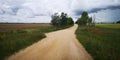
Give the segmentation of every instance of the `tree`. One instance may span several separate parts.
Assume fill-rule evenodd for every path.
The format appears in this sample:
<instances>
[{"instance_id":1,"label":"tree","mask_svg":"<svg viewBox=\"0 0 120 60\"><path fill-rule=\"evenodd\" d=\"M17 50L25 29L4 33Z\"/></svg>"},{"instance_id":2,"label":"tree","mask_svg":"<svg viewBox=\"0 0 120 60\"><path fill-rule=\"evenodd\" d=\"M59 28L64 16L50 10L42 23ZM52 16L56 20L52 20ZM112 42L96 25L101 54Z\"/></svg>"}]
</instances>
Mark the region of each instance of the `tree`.
<instances>
[{"instance_id":1,"label":"tree","mask_svg":"<svg viewBox=\"0 0 120 60\"><path fill-rule=\"evenodd\" d=\"M56 26L60 26L73 25L74 23L72 18L67 16L67 14L63 12L62 12L60 16L58 13L56 13L51 16L52 20L51 21L52 25Z\"/></svg>"},{"instance_id":2,"label":"tree","mask_svg":"<svg viewBox=\"0 0 120 60\"><path fill-rule=\"evenodd\" d=\"M69 25L73 25L74 23L73 19L70 17L68 18L67 19L67 24Z\"/></svg>"},{"instance_id":3,"label":"tree","mask_svg":"<svg viewBox=\"0 0 120 60\"><path fill-rule=\"evenodd\" d=\"M60 25L60 18L58 14L59 13L56 13L51 16L52 19L51 22L53 25L58 26Z\"/></svg>"},{"instance_id":4,"label":"tree","mask_svg":"<svg viewBox=\"0 0 120 60\"><path fill-rule=\"evenodd\" d=\"M89 26L92 26L92 17L90 17L87 22L88 27Z\"/></svg>"},{"instance_id":5,"label":"tree","mask_svg":"<svg viewBox=\"0 0 120 60\"><path fill-rule=\"evenodd\" d=\"M61 14L61 25L66 25L67 23L67 14L63 12Z\"/></svg>"},{"instance_id":6,"label":"tree","mask_svg":"<svg viewBox=\"0 0 120 60\"><path fill-rule=\"evenodd\" d=\"M76 23L80 25L86 25L87 23L87 21L89 18L88 14L85 10L82 14L81 18L78 18L77 22Z\"/></svg>"}]
</instances>

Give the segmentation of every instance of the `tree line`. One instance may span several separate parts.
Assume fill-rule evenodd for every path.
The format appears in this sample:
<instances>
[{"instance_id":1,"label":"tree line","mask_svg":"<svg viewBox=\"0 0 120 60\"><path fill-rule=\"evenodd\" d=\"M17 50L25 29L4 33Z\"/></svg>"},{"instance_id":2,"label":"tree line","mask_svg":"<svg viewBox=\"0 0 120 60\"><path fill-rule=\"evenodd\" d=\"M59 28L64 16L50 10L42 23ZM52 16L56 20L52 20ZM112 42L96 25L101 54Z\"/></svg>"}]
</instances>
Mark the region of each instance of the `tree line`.
<instances>
[{"instance_id":1,"label":"tree line","mask_svg":"<svg viewBox=\"0 0 120 60\"><path fill-rule=\"evenodd\" d=\"M51 16L52 20L51 21L52 25L56 26L60 26L73 25L74 23L73 19L71 17L67 17L69 16L65 13L63 11L61 14L55 13ZM87 12L85 10L81 15L81 17L77 19L76 24L81 25L93 26L94 24L92 17L89 17Z\"/></svg>"}]
</instances>

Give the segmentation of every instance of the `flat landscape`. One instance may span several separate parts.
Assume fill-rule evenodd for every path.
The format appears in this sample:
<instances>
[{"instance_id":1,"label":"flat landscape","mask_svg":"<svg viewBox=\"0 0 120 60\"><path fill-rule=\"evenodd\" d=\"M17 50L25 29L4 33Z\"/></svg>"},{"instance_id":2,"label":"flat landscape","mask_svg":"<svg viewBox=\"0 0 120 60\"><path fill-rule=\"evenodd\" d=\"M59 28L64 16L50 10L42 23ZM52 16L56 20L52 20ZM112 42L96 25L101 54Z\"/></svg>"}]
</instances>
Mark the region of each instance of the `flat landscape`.
<instances>
[{"instance_id":1,"label":"flat landscape","mask_svg":"<svg viewBox=\"0 0 120 60\"><path fill-rule=\"evenodd\" d=\"M8 59L9 60L19 60L23 59L28 60L32 59L37 60L37 59L48 60L54 60L52 59L59 60L81 60L79 59L88 60L111 60L109 59L115 60L119 60L120 52L120 43L119 45L120 39L120 24L96 24L95 26L91 27L78 25L78 28L77 25L75 25L73 27L69 26L63 27L57 27L53 26L50 24L0 24L1 28L0 26L0 60ZM76 31L76 35L74 34ZM61 31L58 31L55 30L59 30ZM57 32L51 32L54 31L55 31ZM64 29L64 30L62 30L60 29ZM67 27L72 27L70 28ZM69 28L67 29L64 28ZM50 32L52 33L47 33ZM46 33L48 34L45 34ZM33 56L34 55L36 56ZM19 57L20 56L22 57Z\"/></svg>"},{"instance_id":2,"label":"flat landscape","mask_svg":"<svg viewBox=\"0 0 120 60\"><path fill-rule=\"evenodd\" d=\"M74 26L69 28L53 32L46 34L47 37L30 46L23 50L22 50L14 55L13 55L7 60L93 60L91 56L87 53L83 46L79 43L77 39L76 40L75 32L78 26L79 25L74 25Z\"/></svg>"},{"instance_id":3,"label":"flat landscape","mask_svg":"<svg viewBox=\"0 0 120 60\"><path fill-rule=\"evenodd\" d=\"M96 25L95 27L79 26L76 32L77 37L78 39L83 45L86 49L92 56L94 60L120 60L120 42L119 44L120 40L120 24L96 24Z\"/></svg>"},{"instance_id":4,"label":"flat landscape","mask_svg":"<svg viewBox=\"0 0 120 60\"><path fill-rule=\"evenodd\" d=\"M40 23L33 24L31 23L10 23L6 24L8 23L4 24L6 23L1 23L0 26L0 31L12 30L16 30L29 29L42 28L51 27L52 25L48 23L45 24L44 22L44 24Z\"/></svg>"},{"instance_id":5,"label":"flat landscape","mask_svg":"<svg viewBox=\"0 0 120 60\"><path fill-rule=\"evenodd\" d=\"M63 29L71 26L61 27L57 27L53 26L50 24L0 24L0 60L3 60L12 54L13 54L18 51L25 48L30 45L36 42L41 40L41 39L46 37L44 33L45 33L58 30Z\"/></svg>"},{"instance_id":6,"label":"flat landscape","mask_svg":"<svg viewBox=\"0 0 120 60\"><path fill-rule=\"evenodd\" d=\"M0 60L120 60L120 0L0 0Z\"/></svg>"}]
</instances>

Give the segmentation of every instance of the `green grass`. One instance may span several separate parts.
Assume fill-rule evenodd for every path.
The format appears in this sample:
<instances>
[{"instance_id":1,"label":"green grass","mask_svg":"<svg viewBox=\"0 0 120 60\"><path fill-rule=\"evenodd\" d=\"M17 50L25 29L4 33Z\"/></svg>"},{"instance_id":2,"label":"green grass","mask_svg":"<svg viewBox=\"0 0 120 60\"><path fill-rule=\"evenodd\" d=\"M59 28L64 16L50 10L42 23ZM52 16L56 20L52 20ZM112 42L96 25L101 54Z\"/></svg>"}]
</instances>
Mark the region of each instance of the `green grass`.
<instances>
[{"instance_id":1,"label":"green grass","mask_svg":"<svg viewBox=\"0 0 120 60\"><path fill-rule=\"evenodd\" d=\"M96 26L108 28L113 28L117 29L120 28L120 24L97 24Z\"/></svg>"},{"instance_id":2,"label":"green grass","mask_svg":"<svg viewBox=\"0 0 120 60\"><path fill-rule=\"evenodd\" d=\"M15 30L0 32L0 60L3 60L12 54L13 54L21 49L23 49L28 46L36 42L42 40L40 39L47 37L43 34L45 33L58 30L70 27L71 26L61 27L47 26L45 26L41 28L40 26L40 28L30 29Z\"/></svg>"},{"instance_id":3,"label":"green grass","mask_svg":"<svg viewBox=\"0 0 120 60\"><path fill-rule=\"evenodd\" d=\"M94 27L89 27L89 28L85 26L79 26L76 32L77 37L81 44L82 43L83 45L86 49L92 56L94 59L95 60L120 60L120 24L98 24Z\"/></svg>"}]
</instances>

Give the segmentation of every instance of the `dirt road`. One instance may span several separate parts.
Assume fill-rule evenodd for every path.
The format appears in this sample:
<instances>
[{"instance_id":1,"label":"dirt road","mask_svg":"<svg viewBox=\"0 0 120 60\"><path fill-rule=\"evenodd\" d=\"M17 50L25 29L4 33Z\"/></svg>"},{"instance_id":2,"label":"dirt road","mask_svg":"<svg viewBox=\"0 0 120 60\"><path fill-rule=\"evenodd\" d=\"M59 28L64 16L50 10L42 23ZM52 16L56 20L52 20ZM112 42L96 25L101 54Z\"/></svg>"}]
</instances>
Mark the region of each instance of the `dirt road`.
<instances>
[{"instance_id":1,"label":"dirt road","mask_svg":"<svg viewBox=\"0 0 120 60\"><path fill-rule=\"evenodd\" d=\"M91 56L87 53L83 46L80 44L76 38L75 34L75 30L76 30L78 26L76 25L75 25L72 27L67 29L61 30L54 32L49 33L45 34L47 35L47 37L36 43L17 53L9 57L8 60L93 60Z\"/></svg>"}]
</instances>

